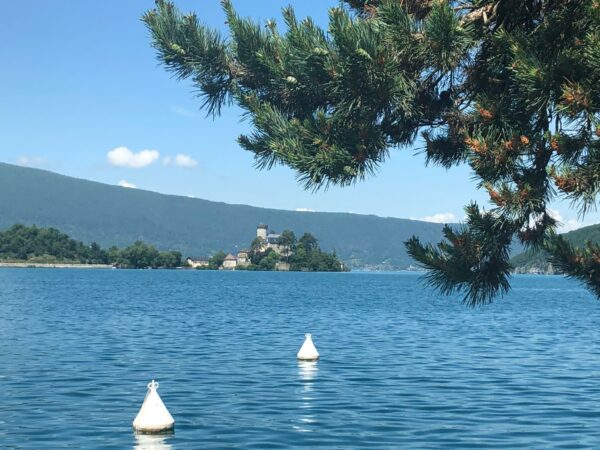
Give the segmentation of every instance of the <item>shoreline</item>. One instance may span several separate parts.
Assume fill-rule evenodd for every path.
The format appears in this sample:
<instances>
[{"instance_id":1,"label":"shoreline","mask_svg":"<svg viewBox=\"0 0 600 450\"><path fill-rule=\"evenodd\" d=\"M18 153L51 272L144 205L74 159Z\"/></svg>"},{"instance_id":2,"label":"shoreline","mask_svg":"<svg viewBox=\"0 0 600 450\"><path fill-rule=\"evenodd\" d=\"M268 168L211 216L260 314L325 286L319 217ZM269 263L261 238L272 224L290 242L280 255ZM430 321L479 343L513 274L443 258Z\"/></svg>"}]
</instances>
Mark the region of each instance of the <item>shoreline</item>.
<instances>
[{"instance_id":1,"label":"shoreline","mask_svg":"<svg viewBox=\"0 0 600 450\"><path fill-rule=\"evenodd\" d=\"M23 262L0 262L0 268L64 268L75 269L73 268L96 269L110 269L114 266L111 265L99 264L84 264L62 263L45 263Z\"/></svg>"}]
</instances>

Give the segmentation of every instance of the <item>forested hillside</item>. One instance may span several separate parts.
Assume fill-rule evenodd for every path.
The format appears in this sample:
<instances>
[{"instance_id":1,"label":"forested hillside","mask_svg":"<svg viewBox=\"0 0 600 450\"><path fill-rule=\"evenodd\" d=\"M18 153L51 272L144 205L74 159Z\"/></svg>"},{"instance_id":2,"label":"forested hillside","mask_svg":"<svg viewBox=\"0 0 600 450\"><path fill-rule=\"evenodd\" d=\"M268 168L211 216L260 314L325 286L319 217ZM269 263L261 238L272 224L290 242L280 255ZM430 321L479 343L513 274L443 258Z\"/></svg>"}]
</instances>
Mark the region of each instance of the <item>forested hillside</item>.
<instances>
[{"instance_id":1,"label":"forested hillside","mask_svg":"<svg viewBox=\"0 0 600 450\"><path fill-rule=\"evenodd\" d=\"M548 256L546 252L542 251L529 251L518 255L511 259L511 264L516 268L518 272L541 271L543 272L552 271L552 268L548 262ZM587 242L600 243L600 225L593 225L572 231L563 235L566 240L577 247L583 247Z\"/></svg>"},{"instance_id":2,"label":"forested hillside","mask_svg":"<svg viewBox=\"0 0 600 450\"><path fill-rule=\"evenodd\" d=\"M340 259L353 268L374 266L378 268L396 269L408 267L412 262L405 251L403 242L415 234L426 242L440 241L442 225L412 220L342 213L297 212L235 205L119 187L69 177L46 171L0 163L0 229L5 229L17 223L57 228L75 239L88 244L95 241L103 247L117 246L124 247L138 240L151 244L162 250L177 250L186 255L210 255L222 249L230 251L249 247L254 237L257 224L265 223L278 232L288 228L298 234L309 232L318 237L322 249L329 252L335 250ZM403 201L400 194L397 201Z\"/></svg>"}]
</instances>

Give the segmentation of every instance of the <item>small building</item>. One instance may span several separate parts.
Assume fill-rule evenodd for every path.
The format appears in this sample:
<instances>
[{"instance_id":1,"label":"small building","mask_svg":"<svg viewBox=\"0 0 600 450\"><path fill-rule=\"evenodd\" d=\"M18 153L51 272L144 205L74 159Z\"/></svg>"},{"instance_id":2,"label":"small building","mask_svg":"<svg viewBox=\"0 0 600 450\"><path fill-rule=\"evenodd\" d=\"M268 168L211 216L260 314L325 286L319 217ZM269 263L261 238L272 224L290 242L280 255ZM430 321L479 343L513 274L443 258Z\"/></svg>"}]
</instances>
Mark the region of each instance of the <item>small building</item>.
<instances>
[{"instance_id":1,"label":"small building","mask_svg":"<svg viewBox=\"0 0 600 450\"><path fill-rule=\"evenodd\" d=\"M236 256L235 256L230 253L229 253L225 258L222 264L222 268L225 270L233 270L236 268L237 264L237 260Z\"/></svg>"},{"instance_id":2,"label":"small building","mask_svg":"<svg viewBox=\"0 0 600 450\"><path fill-rule=\"evenodd\" d=\"M203 267L208 267L210 258L208 257L187 257L186 262L187 265L192 268Z\"/></svg>"},{"instance_id":3,"label":"small building","mask_svg":"<svg viewBox=\"0 0 600 450\"><path fill-rule=\"evenodd\" d=\"M240 250L237 254L237 266L243 267L249 265L251 261L250 262L249 251L247 250Z\"/></svg>"}]
</instances>

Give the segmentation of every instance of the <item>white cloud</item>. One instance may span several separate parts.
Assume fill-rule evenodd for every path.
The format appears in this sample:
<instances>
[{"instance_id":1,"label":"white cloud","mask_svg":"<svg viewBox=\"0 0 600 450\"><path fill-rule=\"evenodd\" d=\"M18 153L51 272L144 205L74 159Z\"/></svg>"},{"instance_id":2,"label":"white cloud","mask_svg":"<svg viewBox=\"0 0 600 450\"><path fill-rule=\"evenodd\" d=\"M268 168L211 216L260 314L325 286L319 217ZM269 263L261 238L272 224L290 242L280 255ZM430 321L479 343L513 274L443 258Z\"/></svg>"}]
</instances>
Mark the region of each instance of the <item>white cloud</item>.
<instances>
[{"instance_id":1,"label":"white cloud","mask_svg":"<svg viewBox=\"0 0 600 450\"><path fill-rule=\"evenodd\" d=\"M188 118L192 118L197 117L195 113L185 108L175 105L174 105L170 107L171 112L180 116Z\"/></svg>"},{"instance_id":2,"label":"white cloud","mask_svg":"<svg viewBox=\"0 0 600 450\"><path fill-rule=\"evenodd\" d=\"M419 218L411 217L412 220L416 220L437 223L457 223L458 221L456 216L452 213L438 213L430 216L421 217Z\"/></svg>"},{"instance_id":3,"label":"white cloud","mask_svg":"<svg viewBox=\"0 0 600 450\"><path fill-rule=\"evenodd\" d=\"M17 164L22 166L29 167L39 167L44 166L46 162L44 158L37 156L31 156L21 155L17 160Z\"/></svg>"},{"instance_id":4,"label":"white cloud","mask_svg":"<svg viewBox=\"0 0 600 450\"><path fill-rule=\"evenodd\" d=\"M135 153L126 147L122 146L112 150L107 153L107 158L110 164L117 167L142 168L151 165L161 156L157 150L149 150L145 149Z\"/></svg>"},{"instance_id":5,"label":"white cloud","mask_svg":"<svg viewBox=\"0 0 600 450\"><path fill-rule=\"evenodd\" d=\"M575 230L582 227L589 225L590 224L585 224L572 219L565 219L559 211L555 209L549 208L548 207L548 211L549 215L559 222L557 227L559 233L564 233Z\"/></svg>"},{"instance_id":6,"label":"white cloud","mask_svg":"<svg viewBox=\"0 0 600 450\"><path fill-rule=\"evenodd\" d=\"M296 208L295 211L300 212L315 212L315 210L314 209L304 208Z\"/></svg>"},{"instance_id":7,"label":"white cloud","mask_svg":"<svg viewBox=\"0 0 600 450\"><path fill-rule=\"evenodd\" d=\"M187 194L187 197L190 198L196 198L194 194Z\"/></svg>"},{"instance_id":8,"label":"white cloud","mask_svg":"<svg viewBox=\"0 0 600 450\"><path fill-rule=\"evenodd\" d=\"M126 188L137 188L137 186L135 184L128 182L125 180L120 180L118 183L119 186Z\"/></svg>"},{"instance_id":9,"label":"white cloud","mask_svg":"<svg viewBox=\"0 0 600 450\"><path fill-rule=\"evenodd\" d=\"M179 154L175 156L174 164L177 166L182 167L194 167L198 165L198 162L192 158L188 155L183 154Z\"/></svg>"},{"instance_id":10,"label":"white cloud","mask_svg":"<svg viewBox=\"0 0 600 450\"><path fill-rule=\"evenodd\" d=\"M163 165L167 166L171 166L171 165L179 167L189 168L197 166L198 162L188 155L184 154L177 154L175 157L165 156L162 160Z\"/></svg>"}]
</instances>

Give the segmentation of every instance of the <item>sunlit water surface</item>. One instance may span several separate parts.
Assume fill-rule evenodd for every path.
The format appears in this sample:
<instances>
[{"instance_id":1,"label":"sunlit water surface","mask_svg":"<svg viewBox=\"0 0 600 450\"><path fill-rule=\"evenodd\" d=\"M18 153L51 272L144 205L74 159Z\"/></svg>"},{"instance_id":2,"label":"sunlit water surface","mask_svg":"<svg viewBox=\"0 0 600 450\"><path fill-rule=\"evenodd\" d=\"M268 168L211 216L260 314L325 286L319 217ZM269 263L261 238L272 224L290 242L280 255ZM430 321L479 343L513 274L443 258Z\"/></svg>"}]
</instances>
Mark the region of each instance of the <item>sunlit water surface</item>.
<instances>
[{"instance_id":1,"label":"sunlit water surface","mask_svg":"<svg viewBox=\"0 0 600 450\"><path fill-rule=\"evenodd\" d=\"M367 448L435 449L460 448L600 448L600 303L578 285L561 277L524 276L513 279L514 292L490 306L473 310L426 289L415 274L337 274L158 271L0 269L0 448L22 449L79 448L171 450L209 448ZM173 436L136 436L130 427L145 395L146 385L153 377L160 382L159 392L177 422ZM316 363L297 363L295 356L306 332L311 332L322 359Z\"/></svg>"}]
</instances>

